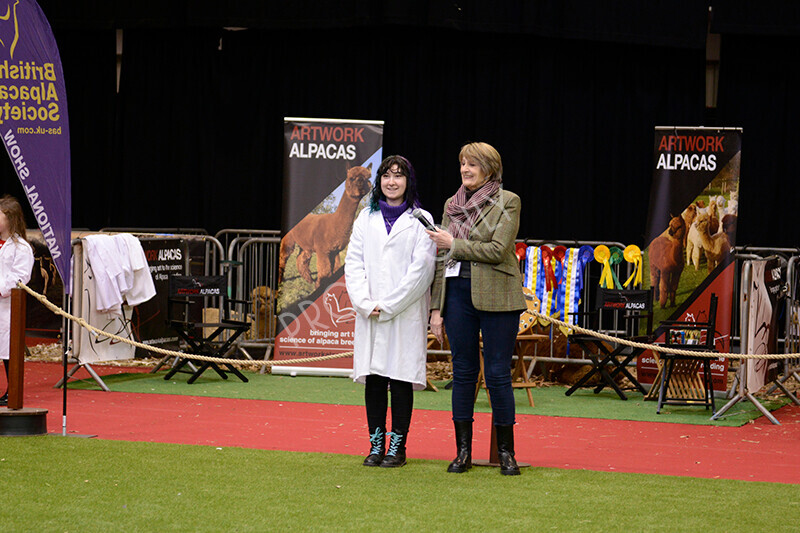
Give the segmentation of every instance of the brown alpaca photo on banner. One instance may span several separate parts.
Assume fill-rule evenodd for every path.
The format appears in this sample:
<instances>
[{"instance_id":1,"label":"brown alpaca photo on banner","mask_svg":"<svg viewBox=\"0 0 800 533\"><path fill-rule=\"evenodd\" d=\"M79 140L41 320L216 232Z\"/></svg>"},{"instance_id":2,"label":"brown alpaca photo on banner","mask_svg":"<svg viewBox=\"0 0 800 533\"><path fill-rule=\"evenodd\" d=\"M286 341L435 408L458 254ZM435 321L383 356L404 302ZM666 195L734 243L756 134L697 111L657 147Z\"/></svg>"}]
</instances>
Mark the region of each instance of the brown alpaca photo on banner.
<instances>
[{"instance_id":1,"label":"brown alpaca photo on banner","mask_svg":"<svg viewBox=\"0 0 800 533\"><path fill-rule=\"evenodd\" d=\"M663 310L669 301L669 307L674 307L676 303L676 295L681 274L684 268L683 255L683 244L686 231L684 218L677 216L671 219L668 228L649 244L650 285L654 291L654 301L658 302Z\"/></svg>"},{"instance_id":2,"label":"brown alpaca photo on banner","mask_svg":"<svg viewBox=\"0 0 800 533\"><path fill-rule=\"evenodd\" d=\"M359 166L347 167L347 175L341 200L333 213L311 213L305 217L287 233L281 242L279 264L279 279L284 280L287 262L295 249L299 250L295 260L298 274L303 280L317 288L333 279L333 274L342 267L340 254L347 246L361 199L372 189L370 181L372 168L371 162L367 167ZM312 275L311 260L316 255L316 280Z\"/></svg>"}]
</instances>

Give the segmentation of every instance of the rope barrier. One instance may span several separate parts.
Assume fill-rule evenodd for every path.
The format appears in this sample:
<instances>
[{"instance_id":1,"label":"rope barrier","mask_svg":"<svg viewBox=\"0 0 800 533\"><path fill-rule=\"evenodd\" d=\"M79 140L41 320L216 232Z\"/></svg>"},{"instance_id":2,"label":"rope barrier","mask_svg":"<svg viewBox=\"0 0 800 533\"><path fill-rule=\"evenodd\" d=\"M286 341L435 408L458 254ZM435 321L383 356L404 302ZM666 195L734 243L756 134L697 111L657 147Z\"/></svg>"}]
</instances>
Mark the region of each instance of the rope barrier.
<instances>
[{"instance_id":1,"label":"rope barrier","mask_svg":"<svg viewBox=\"0 0 800 533\"><path fill-rule=\"evenodd\" d=\"M226 364L234 363L238 365L257 366L276 366L315 362L351 356L354 352L347 352L329 355L290 360L271 361L247 360L236 360L174 351L148 345L98 329L85 321L84 319L70 314L49 301L45 296L34 291L19 281L17 286L32 296L54 313L78 324L96 335L100 335L152 352L167 356L173 356L202 361Z\"/></svg>"},{"instance_id":2,"label":"rope barrier","mask_svg":"<svg viewBox=\"0 0 800 533\"><path fill-rule=\"evenodd\" d=\"M574 331L579 333L586 334L611 342L621 344L635 348L648 349L657 352L692 357L722 358L733 359L788 359L800 357L800 353L778 354L743 354L695 351L672 348L656 344L642 343L619 338L584 328L573 324L569 324L560 320L533 310L527 310L530 314L538 318L542 318L554 324Z\"/></svg>"},{"instance_id":3,"label":"rope barrier","mask_svg":"<svg viewBox=\"0 0 800 533\"><path fill-rule=\"evenodd\" d=\"M275 361L241 360L235 360L174 351L151 346L116 335L99 329L89 324L82 318L69 314L51 302L44 296L34 291L19 281L18 286L39 301L54 313L64 317L76 323L97 335L101 335L154 353L216 363L233 363L250 366L278 366L321 361L351 356L354 352L349 352L299 359ZM571 324L533 310L527 310L532 316L544 319L554 324L576 332L593 336L606 341L625 345L630 347L683 356L717 358L721 357L729 359L785 359L800 358L800 353L778 354L741 354L697 351L677 349L655 344L637 342L619 338Z\"/></svg>"}]
</instances>

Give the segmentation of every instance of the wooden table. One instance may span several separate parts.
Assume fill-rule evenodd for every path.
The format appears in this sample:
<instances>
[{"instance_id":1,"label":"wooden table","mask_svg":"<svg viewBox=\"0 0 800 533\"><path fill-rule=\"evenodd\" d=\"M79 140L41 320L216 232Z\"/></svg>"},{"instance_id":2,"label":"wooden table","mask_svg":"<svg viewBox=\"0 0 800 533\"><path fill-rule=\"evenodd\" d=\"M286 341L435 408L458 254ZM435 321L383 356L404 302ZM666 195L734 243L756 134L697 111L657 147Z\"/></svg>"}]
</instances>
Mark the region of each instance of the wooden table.
<instances>
[{"instance_id":1,"label":"wooden table","mask_svg":"<svg viewBox=\"0 0 800 533\"><path fill-rule=\"evenodd\" d=\"M549 335L539 334L524 333L517 335L516 341L516 351L517 359L514 367L512 371L512 388L517 389L521 388L525 389L528 397L530 406L534 407L534 401L530 389L536 386L530 379L528 369L525 360L525 344L545 340L549 340ZM491 405L491 400L488 389L486 387L484 377L484 365L482 351L481 349L480 364L480 372L476 389L476 400L481 386L486 390L487 397ZM516 381L519 377L522 381ZM535 356L533 363L535 365Z\"/></svg>"}]
</instances>

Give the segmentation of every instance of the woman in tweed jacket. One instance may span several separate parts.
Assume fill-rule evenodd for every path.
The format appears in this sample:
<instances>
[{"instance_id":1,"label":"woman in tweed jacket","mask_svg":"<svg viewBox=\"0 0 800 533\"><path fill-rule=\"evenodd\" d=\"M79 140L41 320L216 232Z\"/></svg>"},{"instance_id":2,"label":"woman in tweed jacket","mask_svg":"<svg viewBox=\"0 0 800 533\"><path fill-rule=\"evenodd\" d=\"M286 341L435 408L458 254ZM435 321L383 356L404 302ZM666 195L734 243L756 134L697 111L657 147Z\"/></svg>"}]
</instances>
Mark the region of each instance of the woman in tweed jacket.
<instances>
[{"instance_id":1,"label":"woman in tweed jacket","mask_svg":"<svg viewBox=\"0 0 800 533\"><path fill-rule=\"evenodd\" d=\"M520 313L526 306L522 290L522 280L515 252L515 241L518 231L521 202L518 196L502 188L502 163L499 153L487 143L471 143L462 147L459 155L462 184L454 196L445 203L441 229L427 232L438 248L438 258L432 293L430 326L435 336L442 342L446 330L453 358L453 383L452 406L458 456L448 466L448 472L462 473L471 467L471 456L474 398L480 367L480 339L482 334L485 380L490 393L502 475L516 475L520 473L514 457L513 427L515 423L515 408L510 370Z\"/></svg>"}]
</instances>

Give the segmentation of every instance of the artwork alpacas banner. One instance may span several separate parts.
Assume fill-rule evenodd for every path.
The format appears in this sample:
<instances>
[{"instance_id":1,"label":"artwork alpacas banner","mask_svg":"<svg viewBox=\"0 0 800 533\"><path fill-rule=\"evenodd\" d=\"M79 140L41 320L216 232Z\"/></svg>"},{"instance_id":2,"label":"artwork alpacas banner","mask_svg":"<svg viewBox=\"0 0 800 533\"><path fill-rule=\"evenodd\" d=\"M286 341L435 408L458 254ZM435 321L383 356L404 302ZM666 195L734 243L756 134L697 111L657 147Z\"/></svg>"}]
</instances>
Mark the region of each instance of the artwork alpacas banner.
<instances>
[{"instance_id":1,"label":"artwork alpacas banner","mask_svg":"<svg viewBox=\"0 0 800 533\"><path fill-rule=\"evenodd\" d=\"M383 121L372 121L284 118L284 184L282 237L279 261L279 292L277 300L277 322L274 359L308 358L352 351L355 313L346 290L343 271L345 255L355 217L366 204L375 180L374 175L382 159ZM352 357L307 364L303 366L352 368Z\"/></svg>"},{"instance_id":2,"label":"artwork alpacas banner","mask_svg":"<svg viewBox=\"0 0 800 533\"><path fill-rule=\"evenodd\" d=\"M735 263L732 251L735 244L737 222L742 129L736 128L692 128L656 127L653 181L646 235L647 246L644 252L644 287L654 289L654 323L657 343L663 341L665 330L658 325L665 320L703 321L707 319L710 294L717 294L716 349L721 352L729 352ZM657 373L656 359L651 352L645 352L637 361L638 378L641 383L652 383ZM721 358L711 363L715 390L727 390L727 360Z\"/></svg>"}]
</instances>

